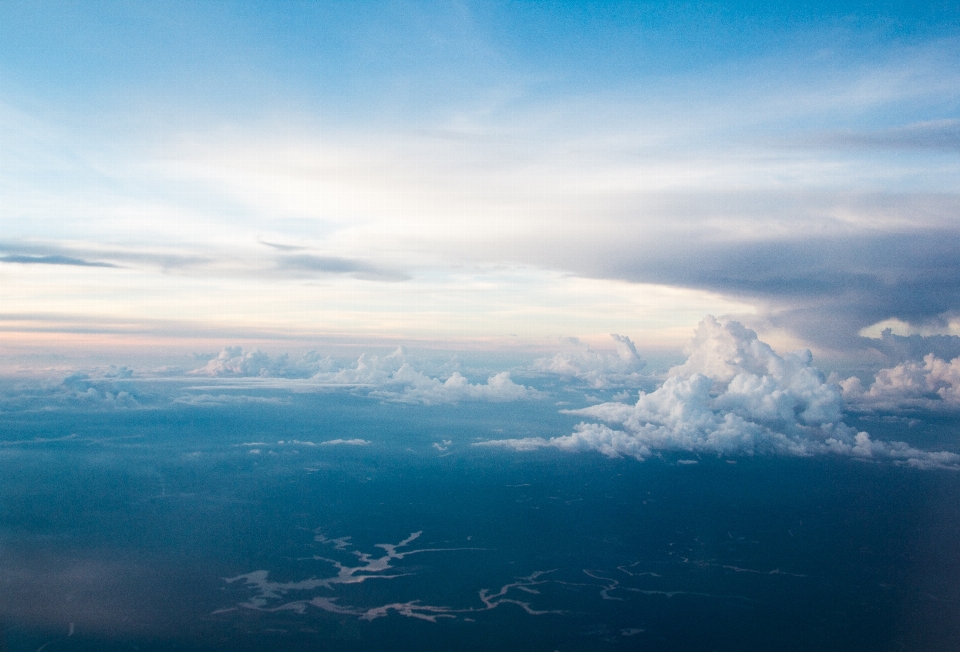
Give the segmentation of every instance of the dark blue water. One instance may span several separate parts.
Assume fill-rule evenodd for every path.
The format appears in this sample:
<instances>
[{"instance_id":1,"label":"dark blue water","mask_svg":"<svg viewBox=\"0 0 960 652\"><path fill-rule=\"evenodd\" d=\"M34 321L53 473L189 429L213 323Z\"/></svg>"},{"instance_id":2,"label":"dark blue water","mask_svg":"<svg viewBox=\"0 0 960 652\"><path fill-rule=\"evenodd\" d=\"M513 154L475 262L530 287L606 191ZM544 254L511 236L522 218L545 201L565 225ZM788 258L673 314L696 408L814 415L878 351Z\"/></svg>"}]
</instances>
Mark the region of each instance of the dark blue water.
<instances>
[{"instance_id":1,"label":"dark blue water","mask_svg":"<svg viewBox=\"0 0 960 652\"><path fill-rule=\"evenodd\" d=\"M469 446L478 439L566 434L577 420L547 405L406 406L329 393L288 397L286 403L96 412L32 412L0 414L0 624L4 650L510 650L958 650L960 640L960 474L838 459L706 458L687 465L669 457L642 462L550 451L522 453ZM953 423L914 427L915 438L942 439ZM364 439L369 445L308 445L336 439Z\"/></svg>"}]
</instances>

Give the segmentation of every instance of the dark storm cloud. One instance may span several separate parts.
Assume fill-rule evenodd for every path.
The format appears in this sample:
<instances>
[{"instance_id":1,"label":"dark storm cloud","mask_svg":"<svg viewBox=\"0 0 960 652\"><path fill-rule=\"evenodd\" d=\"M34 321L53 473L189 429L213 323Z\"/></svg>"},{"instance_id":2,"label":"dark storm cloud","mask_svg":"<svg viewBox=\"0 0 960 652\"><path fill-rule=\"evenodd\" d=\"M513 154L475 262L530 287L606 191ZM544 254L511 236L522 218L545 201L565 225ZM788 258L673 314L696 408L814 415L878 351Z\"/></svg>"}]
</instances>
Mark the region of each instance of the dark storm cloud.
<instances>
[{"instance_id":1,"label":"dark storm cloud","mask_svg":"<svg viewBox=\"0 0 960 652\"><path fill-rule=\"evenodd\" d=\"M904 362L910 360L918 360L931 353L940 359L951 360L960 356L960 336L942 335L923 336L919 335L903 336L894 334L888 329L882 332L880 339L870 339L868 344L885 355L889 359L898 362Z\"/></svg>"},{"instance_id":2,"label":"dark storm cloud","mask_svg":"<svg viewBox=\"0 0 960 652\"><path fill-rule=\"evenodd\" d=\"M585 276L700 289L743 300L758 307L760 315L750 321L786 329L824 347L839 349L862 348L867 344L857 335L862 329L887 319L898 319L916 326L935 326L960 309L960 197L944 193L742 192L735 193L659 194L624 199L622 207L600 207L595 225L575 233L544 232L536 246L520 248L507 242L500 243L503 256L565 270Z\"/></svg>"},{"instance_id":3,"label":"dark storm cloud","mask_svg":"<svg viewBox=\"0 0 960 652\"><path fill-rule=\"evenodd\" d=\"M579 270L586 275L697 288L766 304L768 317L795 331L821 341L824 336L835 345L851 345L860 329L891 317L915 324L926 323L960 307L960 239L954 231L941 230L918 234L882 234L847 238L813 237L783 241L727 242L691 242L686 248L643 249L602 260L599 256Z\"/></svg>"}]
</instances>

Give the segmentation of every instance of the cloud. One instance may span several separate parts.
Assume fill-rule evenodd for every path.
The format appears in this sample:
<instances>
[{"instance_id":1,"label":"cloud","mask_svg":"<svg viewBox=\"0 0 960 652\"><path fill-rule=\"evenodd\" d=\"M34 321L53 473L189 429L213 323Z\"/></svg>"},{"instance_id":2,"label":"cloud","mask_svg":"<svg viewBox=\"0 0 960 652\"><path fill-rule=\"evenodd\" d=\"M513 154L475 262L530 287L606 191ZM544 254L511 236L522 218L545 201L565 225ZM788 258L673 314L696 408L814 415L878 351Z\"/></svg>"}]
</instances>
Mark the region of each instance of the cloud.
<instances>
[{"instance_id":1,"label":"cloud","mask_svg":"<svg viewBox=\"0 0 960 652\"><path fill-rule=\"evenodd\" d=\"M130 371L125 368L112 368L93 377L89 373L79 372L69 374L60 383L38 382L4 382L0 387L0 411L23 411L65 409L104 410L140 408L155 403L158 397L154 393L141 391L130 380Z\"/></svg>"},{"instance_id":2,"label":"cloud","mask_svg":"<svg viewBox=\"0 0 960 652\"><path fill-rule=\"evenodd\" d=\"M205 394L198 395L192 395L182 396L176 399L174 403L199 407L250 404L277 405L285 405L291 403L288 398L256 396L252 395L221 394L217 395Z\"/></svg>"},{"instance_id":3,"label":"cloud","mask_svg":"<svg viewBox=\"0 0 960 652\"><path fill-rule=\"evenodd\" d=\"M342 369L334 372L322 372L313 376L315 380L335 384L362 385L371 387L370 395L392 401L429 404L454 403L466 400L511 401L537 398L541 395L536 390L513 382L508 371L491 375L484 384L471 384L468 379L457 371L444 380L429 376L413 368L406 358L406 353L401 347L389 355L381 357L364 354L358 359L355 367Z\"/></svg>"},{"instance_id":4,"label":"cloud","mask_svg":"<svg viewBox=\"0 0 960 652\"><path fill-rule=\"evenodd\" d=\"M178 251L159 251L155 248L145 249L141 246L126 246L120 247L104 245L92 247L83 242L42 240L33 239L29 242L15 241L8 241L0 245L0 251L5 253L0 262L32 264L67 265L90 267L123 268L118 262L133 266L158 266L166 270L177 268L182 269L201 266L213 262L208 255L185 254ZM107 260L90 260L92 258Z\"/></svg>"},{"instance_id":5,"label":"cloud","mask_svg":"<svg viewBox=\"0 0 960 652\"><path fill-rule=\"evenodd\" d=\"M952 359L960 355L960 336L952 335L898 335L893 333L891 328L887 328L881 331L879 338L866 338L869 346L895 362L903 362L920 359L927 354L933 354L937 357L945 359Z\"/></svg>"},{"instance_id":6,"label":"cloud","mask_svg":"<svg viewBox=\"0 0 960 652\"><path fill-rule=\"evenodd\" d=\"M905 149L926 149L950 151L960 150L960 119L942 119L918 122L902 126L872 131L851 131L837 132L815 139L819 144L836 145L844 147L859 147Z\"/></svg>"},{"instance_id":7,"label":"cloud","mask_svg":"<svg viewBox=\"0 0 960 652\"><path fill-rule=\"evenodd\" d=\"M372 393L386 398L403 402L416 402L428 404L447 403L454 403L465 400L480 400L503 402L530 399L540 396L537 390L512 382L509 372L502 372L489 377L484 384L472 384L458 372L454 372L450 377L444 380L429 377L405 364L391 377L391 384L403 384L401 391L381 390Z\"/></svg>"},{"instance_id":8,"label":"cloud","mask_svg":"<svg viewBox=\"0 0 960 652\"><path fill-rule=\"evenodd\" d=\"M577 378L596 388L603 388L627 385L635 385L640 379L639 372L645 365L629 337L611 334L616 347L616 354L592 350L576 338L565 338L566 350L559 352L551 358L537 359L534 364L535 369L569 378Z\"/></svg>"},{"instance_id":9,"label":"cloud","mask_svg":"<svg viewBox=\"0 0 960 652\"><path fill-rule=\"evenodd\" d=\"M274 249L286 252L298 251L302 251L307 249L306 247L269 242L262 239L258 239L258 242L263 245L270 247Z\"/></svg>"},{"instance_id":10,"label":"cloud","mask_svg":"<svg viewBox=\"0 0 960 652\"><path fill-rule=\"evenodd\" d=\"M324 369L332 368L333 362L329 357L322 358L315 352L308 353L298 360L291 362L288 355L284 354L274 357L258 349L246 352L239 346L228 346L223 348L217 356L207 361L206 365L188 373L214 377L262 377L285 378L309 378Z\"/></svg>"},{"instance_id":11,"label":"cloud","mask_svg":"<svg viewBox=\"0 0 960 652\"><path fill-rule=\"evenodd\" d=\"M357 260L333 256L322 256L309 254L283 255L277 259L277 269L287 272L334 274L346 274L362 280L397 281L403 281L411 279L409 275L399 271L373 265ZM283 250L288 247L264 243L271 247Z\"/></svg>"},{"instance_id":12,"label":"cloud","mask_svg":"<svg viewBox=\"0 0 960 652\"><path fill-rule=\"evenodd\" d=\"M876 373L874 381L868 388L864 388L860 379L855 377L848 378L840 383L845 400L856 409L868 411L900 411L904 409L915 409L939 411L956 411L960 406L960 356L948 362L930 353L920 361L908 361L891 368L885 368Z\"/></svg>"},{"instance_id":13,"label":"cloud","mask_svg":"<svg viewBox=\"0 0 960 652\"><path fill-rule=\"evenodd\" d=\"M669 74L637 85L621 75L589 75L596 92L545 96L535 92L520 103L493 89L476 111L442 101L416 119L383 129L355 114L332 131L290 114L226 133L216 122L170 127L177 135L161 150L143 149L141 138L110 148L117 156L101 157L101 140L118 134L45 124L28 110L8 121L10 137L38 170L73 169L68 175L28 174L7 202L19 219L15 236L29 242L53 233L75 243L161 242L175 232L186 251L231 262L228 272L247 277L266 271L299 279L322 274L391 277L377 262L410 259L439 261L451 271L468 262L524 264L583 275L707 289L760 302L789 329L797 325L814 341L853 335L863 327L894 315L911 320L939 314L958 303L955 170L935 148L957 144L957 124L947 107L958 98L956 38L893 44L864 58L866 50L817 35L797 40L803 48L770 52L783 67L750 55L718 78L714 68L693 68L679 80ZM926 151L884 152L884 160L859 146L813 150L784 145L784 134L794 133L798 124L820 133L850 125L858 130L846 140L906 144ZM244 246L259 237L281 242L323 243L321 256L260 244L252 257ZM184 309L181 284L159 283L172 308ZM155 196L145 190L159 183L170 191ZM40 130L52 134L37 142L25 135ZM249 290L274 299L273 288ZM230 224L232 238L221 238L225 222ZM142 215L127 225L118 215ZM295 310L301 293L287 303Z\"/></svg>"},{"instance_id":14,"label":"cloud","mask_svg":"<svg viewBox=\"0 0 960 652\"><path fill-rule=\"evenodd\" d=\"M21 255L16 254L10 255L0 256L0 262L7 263L30 264L61 265L65 265L87 267L96 267L117 268L118 266L114 264L105 262L91 261L59 255Z\"/></svg>"},{"instance_id":15,"label":"cloud","mask_svg":"<svg viewBox=\"0 0 960 652\"><path fill-rule=\"evenodd\" d=\"M368 440L358 438L348 439L340 439L336 439L317 442L306 440L277 440L276 446L297 446L311 448L322 446L367 446L372 443ZM261 441L245 442L237 445L245 447L256 447L257 453L262 448L273 446L275 444Z\"/></svg>"},{"instance_id":16,"label":"cloud","mask_svg":"<svg viewBox=\"0 0 960 652\"><path fill-rule=\"evenodd\" d=\"M686 362L672 369L663 384L651 393L640 392L638 401L632 405L614 401L567 412L595 419L603 423L580 422L572 434L548 439L534 438L485 442L481 445L527 450L550 446L571 452L596 451L612 457L629 456L642 460L664 451L687 452L727 456L840 454L866 459L886 459L925 468L938 467L960 468L960 454L922 451L901 442L873 441L867 433L857 431L842 422L844 406L840 387L827 381L813 364L809 350L779 356L751 330L734 321L722 323L709 316L701 322L687 352Z\"/></svg>"},{"instance_id":17,"label":"cloud","mask_svg":"<svg viewBox=\"0 0 960 652\"><path fill-rule=\"evenodd\" d=\"M893 317L909 323L922 323L956 310L960 300L960 238L951 217L960 207L957 195L864 196L823 191L815 195L802 193L781 195L776 201L759 193L677 199L661 208L647 207L646 225L659 221L669 224L648 237L643 227L626 226L620 242L594 242L586 235L566 263L544 257L545 264L557 264L587 276L696 288L755 303L771 326L788 330L818 344L842 350L864 349L869 343L856 336L863 328ZM760 226L760 215L779 214L778 227ZM634 242L645 239L658 241L658 247L631 248ZM801 233L785 223L794 219L807 230ZM730 235L715 232L721 222ZM569 253L559 245L554 251Z\"/></svg>"},{"instance_id":18,"label":"cloud","mask_svg":"<svg viewBox=\"0 0 960 652\"><path fill-rule=\"evenodd\" d=\"M286 354L274 357L258 350L245 353L239 345L225 348L202 367L189 373L223 378L242 377L305 379L318 386L340 386L365 389L370 396L397 402L435 404L475 400L500 402L538 398L542 395L534 389L513 382L508 371L490 375L485 383L472 383L458 371L443 379L429 376L413 367L406 359L406 352L401 348L386 356L364 354L359 357L354 367L338 367L332 359L312 352L292 363Z\"/></svg>"}]
</instances>

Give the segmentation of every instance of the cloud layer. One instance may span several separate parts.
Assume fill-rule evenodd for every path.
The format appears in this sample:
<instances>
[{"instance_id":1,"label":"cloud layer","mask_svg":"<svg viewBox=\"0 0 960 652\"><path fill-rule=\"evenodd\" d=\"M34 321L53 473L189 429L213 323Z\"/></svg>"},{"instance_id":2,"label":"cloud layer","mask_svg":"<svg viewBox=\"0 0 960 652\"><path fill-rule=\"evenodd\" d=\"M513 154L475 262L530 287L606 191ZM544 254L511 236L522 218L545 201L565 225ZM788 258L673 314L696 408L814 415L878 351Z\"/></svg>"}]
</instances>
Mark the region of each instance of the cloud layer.
<instances>
[{"instance_id":1,"label":"cloud layer","mask_svg":"<svg viewBox=\"0 0 960 652\"><path fill-rule=\"evenodd\" d=\"M428 404L453 403L472 400L499 401L511 401L538 398L541 394L533 389L513 382L508 371L504 371L490 376L485 383L472 383L459 372L454 372L445 379L430 376L415 368L408 362L406 352L401 348L386 356L364 354L359 357L354 366L340 367L330 358L312 352L293 362L285 353L274 358L259 350L244 353L241 347L227 347L205 365L191 373L216 377L245 377L306 379L320 385L353 387L366 390L371 396L392 401Z\"/></svg>"},{"instance_id":2,"label":"cloud layer","mask_svg":"<svg viewBox=\"0 0 960 652\"><path fill-rule=\"evenodd\" d=\"M650 393L640 392L636 404L610 402L568 412L602 422L582 422L572 434L548 439L535 438L492 441L481 444L526 450L549 446L569 451L597 451L612 457L627 455L642 460L664 451L679 451L720 456L839 454L868 459L888 459L920 467L960 467L960 456L951 453L921 451L901 442L881 442L843 423L843 401L840 387L827 381L813 364L809 350L780 356L754 332L733 321L722 323L710 316L701 322L689 347L687 362L672 369L662 386Z\"/></svg>"}]
</instances>

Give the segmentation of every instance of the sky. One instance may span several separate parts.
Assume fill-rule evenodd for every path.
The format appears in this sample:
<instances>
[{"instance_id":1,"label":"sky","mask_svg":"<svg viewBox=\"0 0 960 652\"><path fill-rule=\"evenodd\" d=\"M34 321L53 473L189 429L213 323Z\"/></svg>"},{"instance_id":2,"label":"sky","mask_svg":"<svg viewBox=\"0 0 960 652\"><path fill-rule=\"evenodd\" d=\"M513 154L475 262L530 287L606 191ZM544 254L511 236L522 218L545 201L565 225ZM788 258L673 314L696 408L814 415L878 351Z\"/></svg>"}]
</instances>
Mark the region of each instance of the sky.
<instances>
[{"instance_id":1,"label":"sky","mask_svg":"<svg viewBox=\"0 0 960 652\"><path fill-rule=\"evenodd\" d=\"M298 626L308 648L325 639L376 650L391 644L562 649L572 641L678 648L698 637L728 649L957 649L960 528L960 7L954 2L370 2L0 1L0 560L0 650L151 645L185 645L274 650Z\"/></svg>"},{"instance_id":2,"label":"sky","mask_svg":"<svg viewBox=\"0 0 960 652\"><path fill-rule=\"evenodd\" d=\"M8 359L26 359L60 347L77 352L120 349L133 358L160 350L192 351L263 342L277 350L305 350L314 342L415 343L426 347L542 350L569 336L597 344L613 333L628 335L643 350L680 351L706 314L743 323L781 351L809 348L828 366L889 368L932 352L947 361L960 353L960 12L949 3L524 3L470 2L270 3L6 2L0 9L0 349Z\"/></svg>"}]
</instances>

